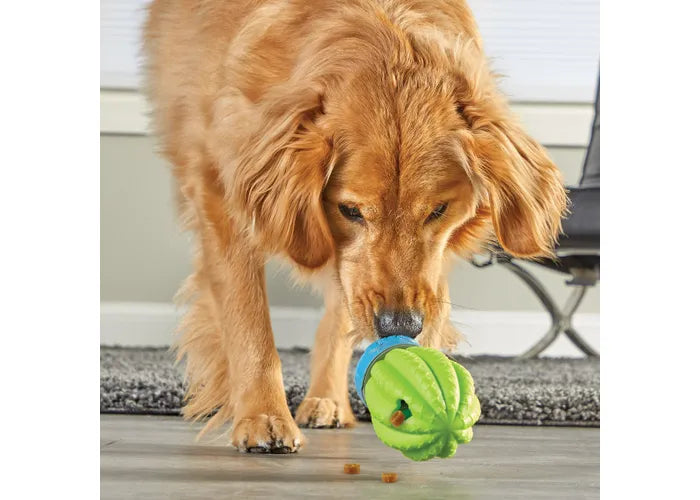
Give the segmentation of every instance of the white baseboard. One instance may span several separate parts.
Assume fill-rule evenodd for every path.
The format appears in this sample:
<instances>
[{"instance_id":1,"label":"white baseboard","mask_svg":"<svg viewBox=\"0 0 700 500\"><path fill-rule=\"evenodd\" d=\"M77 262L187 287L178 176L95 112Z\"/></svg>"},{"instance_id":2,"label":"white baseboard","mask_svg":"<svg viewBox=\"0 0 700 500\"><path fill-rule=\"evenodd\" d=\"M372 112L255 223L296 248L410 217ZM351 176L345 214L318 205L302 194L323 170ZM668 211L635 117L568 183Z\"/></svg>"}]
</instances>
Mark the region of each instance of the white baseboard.
<instances>
[{"instance_id":1,"label":"white baseboard","mask_svg":"<svg viewBox=\"0 0 700 500\"><path fill-rule=\"evenodd\" d=\"M467 341L458 346L457 352L463 354L515 355L524 351L538 340L544 333L549 325L549 318L545 312L522 311L453 311L452 318L457 328L464 333ZM178 321L183 312L166 303L102 302L101 307L101 325L100 340L102 345L141 346L163 346L171 344ZM317 308L271 307L271 317L277 348L302 347L310 348L313 344L314 334L322 313ZM596 349L600 348L600 314L582 313L575 316L575 326L584 339ZM565 338L561 337L555 341L544 354L548 356L581 356L580 352Z\"/></svg>"}]
</instances>

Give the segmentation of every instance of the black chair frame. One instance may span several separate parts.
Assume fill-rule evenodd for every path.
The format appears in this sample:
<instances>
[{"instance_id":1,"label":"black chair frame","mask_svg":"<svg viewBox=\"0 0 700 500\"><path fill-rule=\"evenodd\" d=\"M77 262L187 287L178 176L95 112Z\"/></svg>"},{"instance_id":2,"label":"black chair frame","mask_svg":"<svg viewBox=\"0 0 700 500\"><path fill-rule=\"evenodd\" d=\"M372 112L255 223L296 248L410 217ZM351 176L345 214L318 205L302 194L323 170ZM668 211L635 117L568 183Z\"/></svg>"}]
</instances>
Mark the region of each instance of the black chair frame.
<instances>
[{"instance_id":1,"label":"black chair frame","mask_svg":"<svg viewBox=\"0 0 700 500\"><path fill-rule=\"evenodd\" d=\"M555 250L556 258L536 260L532 262L562 273L569 274L570 278L566 283L573 288L563 307L559 307L538 278L498 246L490 247L485 261L475 257L470 261L477 267L484 267L495 264L503 266L520 278L535 294L551 317L551 325L543 337L518 358L525 359L537 357L562 334L569 338L583 353L590 357L599 357L599 353L585 341L573 326L573 317L581 303L588 289L598 283L600 275L600 86L598 83L595 105L595 116L581 178L577 187L569 187L569 194L572 204L571 214L563 221L563 233Z\"/></svg>"}]
</instances>

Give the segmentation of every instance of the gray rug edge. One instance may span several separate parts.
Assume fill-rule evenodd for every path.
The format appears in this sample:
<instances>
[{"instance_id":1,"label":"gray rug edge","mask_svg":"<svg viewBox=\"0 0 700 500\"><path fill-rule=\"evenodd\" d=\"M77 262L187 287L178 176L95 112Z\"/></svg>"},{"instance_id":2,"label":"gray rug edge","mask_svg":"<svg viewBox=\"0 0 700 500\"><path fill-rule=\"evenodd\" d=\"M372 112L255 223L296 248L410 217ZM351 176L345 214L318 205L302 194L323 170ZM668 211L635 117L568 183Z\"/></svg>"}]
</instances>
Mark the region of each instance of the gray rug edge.
<instances>
[{"instance_id":1,"label":"gray rug edge","mask_svg":"<svg viewBox=\"0 0 700 500\"><path fill-rule=\"evenodd\" d=\"M596 373L590 382L597 382L586 389L591 395L593 404L595 408L595 414L588 413L582 420L551 420L547 418L533 418L532 415L525 419L511 418L516 414L507 409L508 400L506 395L504 407L502 401L496 401L504 408L505 414L496 418L489 418L486 414L479 420L479 424L501 425L584 427L600 428L599 401L599 366L584 358L558 358L550 357L529 361L520 361L508 356L478 355L470 356L450 355L451 358L460 363L475 363L506 362L512 367L532 365L534 363L556 364L560 363L572 366L589 366L588 370L595 368ZM147 408L143 409L104 407L101 401L101 414L115 414L180 416L180 408ZM102 349L135 353L153 352L158 353L173 353L169 346L153 347L133 347L109 345L103 345L99 347L102 355ZM298 404L306 388L295 384L288 385L284 383L290 408ZM279 349L280 355L308 355L310 349L298 347L287 349ZM370 416L355 412L359 420L368 421ZM489 374L489 378L501 378L501 373ZM103 384L104 380L101 375L101 400L104 393ZM356 350L353 359L357 357L362 351ZM293 396L295 403L290 398L290 389L294 392ZM539 413L539 417L545 417L548 415ZM536 401L534 405L539 406L541 401ZM533 403L531 399L528 403L531 407ZM170 367L177 366L173 362ZM548 406L545 400L543 406ZM515 401L517 405L522 401ZM353 387L350 393L354 393ZM555 396L562 398L560 394Z\"/></svg>"}]
</instances>

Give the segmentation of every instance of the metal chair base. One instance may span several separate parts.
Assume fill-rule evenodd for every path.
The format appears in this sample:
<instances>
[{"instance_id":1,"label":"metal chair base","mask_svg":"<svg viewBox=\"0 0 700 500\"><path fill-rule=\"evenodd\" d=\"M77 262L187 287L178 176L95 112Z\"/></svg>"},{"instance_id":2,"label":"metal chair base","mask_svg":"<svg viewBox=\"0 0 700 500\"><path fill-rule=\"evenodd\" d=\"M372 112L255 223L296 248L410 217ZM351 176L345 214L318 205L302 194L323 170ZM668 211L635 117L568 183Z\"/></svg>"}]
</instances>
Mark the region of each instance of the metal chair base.
<instances>
[{"instance_id":1,"label":"metal chair base","mask_svg":"<svg viewBox=\"0 0 700 500\"><path fill-rule=\"evenodd\" d=\"M584 279L580 281L587 284L580 284L575 274L573 280L569 282L573 289L564 306L561 310L538 279L526 269L508 259L498 259L499 263L503 265L521 278L536 295L550 315L552 323L548 331L538 342L525 352L517 357L517 359L531 359L536 357L552 344L561 333L567 336L573 344L588 356L598 358L600 354L584 340L572 325L572 318L580 304L589 286L595 283Z\"/></svg>"}]
</instances>

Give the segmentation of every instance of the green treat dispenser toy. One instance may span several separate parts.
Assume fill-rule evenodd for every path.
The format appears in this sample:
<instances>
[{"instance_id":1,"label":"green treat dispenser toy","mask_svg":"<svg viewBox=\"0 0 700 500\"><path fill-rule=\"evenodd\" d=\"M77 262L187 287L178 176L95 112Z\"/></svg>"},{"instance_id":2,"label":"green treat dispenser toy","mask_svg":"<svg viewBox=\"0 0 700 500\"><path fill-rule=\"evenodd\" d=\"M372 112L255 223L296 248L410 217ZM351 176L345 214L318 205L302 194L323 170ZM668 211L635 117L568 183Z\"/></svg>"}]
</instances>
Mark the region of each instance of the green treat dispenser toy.
<instances>
[{"instance_id":1,"label":"green treat dispenser toy","mask_svg":"<svg viewBox=\"0 0 700 500\"><path fill-rule=\"evenodd\" d=\"M355 372L355 383L358 394L370 411L373 427L379 439L387 445L400 451L407 457L416 461L428 460L435 457L448 458L455 454L457 445L470 442L473 436L472 427L480 417L480 403L474 391L473 379L466 369L437 350L420 346L412 338L397 335L379 339L370 345L360 359Z\"/></svg>"}]
</instances>

